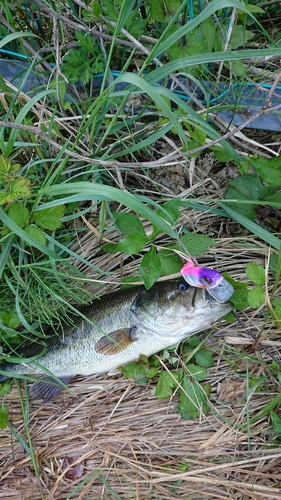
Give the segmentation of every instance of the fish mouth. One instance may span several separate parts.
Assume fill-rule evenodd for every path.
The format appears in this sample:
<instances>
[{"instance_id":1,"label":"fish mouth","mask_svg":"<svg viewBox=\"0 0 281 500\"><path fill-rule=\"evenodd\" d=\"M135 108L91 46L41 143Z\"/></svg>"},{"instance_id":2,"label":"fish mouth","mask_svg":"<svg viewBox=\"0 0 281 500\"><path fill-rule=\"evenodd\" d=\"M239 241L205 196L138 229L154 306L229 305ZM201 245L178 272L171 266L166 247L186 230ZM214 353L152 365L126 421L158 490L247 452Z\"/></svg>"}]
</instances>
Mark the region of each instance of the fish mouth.
<instances>
[{"instance_id":1,"label":"fish mouth","mask_svg":"<svg viewBox=\"0 0 281 500\"><path fill-rule=\"evenodd\" d=\"M194 291L191 302L192 306L194 309L199 308L220 308L221 310L225 309L226 311L225 315L226 314L232 309L233 309L233 304L230 302L225 302L223 303L218 301L210 294L206 288L195 288Z\"/></svg>"}]
</instances>

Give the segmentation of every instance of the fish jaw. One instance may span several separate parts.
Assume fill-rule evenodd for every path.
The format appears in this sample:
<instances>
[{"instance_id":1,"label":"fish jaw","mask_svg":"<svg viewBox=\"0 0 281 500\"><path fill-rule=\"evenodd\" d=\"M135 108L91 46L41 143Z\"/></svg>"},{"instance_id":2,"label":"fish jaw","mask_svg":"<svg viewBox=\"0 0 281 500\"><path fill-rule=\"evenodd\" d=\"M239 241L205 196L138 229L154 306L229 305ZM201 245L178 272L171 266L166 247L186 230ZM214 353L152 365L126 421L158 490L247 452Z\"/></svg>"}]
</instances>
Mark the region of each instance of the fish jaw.
<instances>
[{"instance_id":1,"label":"fish jaw","mask_svg":"<svg viewBox=\"0 0 281 500\"><path fill-rule=\"evenodd\" d=\"M149 292L139 296L132 307L132 311L135 317L130 320L135 324L139 324L143 328L145 328L156 336L169 337L172 345L194 333L207 329L215 322L224 316L234 308L230 302L220 303L213 299L206 289L189 286L186 282L179 282L178 284L162 290L158 288L158 296L156 301L150 301Z\"/></svg>"}]
</instances>

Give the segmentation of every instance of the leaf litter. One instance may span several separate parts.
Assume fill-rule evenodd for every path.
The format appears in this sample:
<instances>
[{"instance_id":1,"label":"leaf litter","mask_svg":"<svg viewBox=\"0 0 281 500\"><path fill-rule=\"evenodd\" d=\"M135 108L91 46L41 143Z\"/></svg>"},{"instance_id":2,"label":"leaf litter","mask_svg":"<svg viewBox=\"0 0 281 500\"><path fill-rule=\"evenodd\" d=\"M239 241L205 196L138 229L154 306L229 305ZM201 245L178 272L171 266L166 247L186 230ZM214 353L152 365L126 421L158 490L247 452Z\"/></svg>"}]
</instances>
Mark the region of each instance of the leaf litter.
<instances>
[{"instance_id":1,"label":"leaf litter","mask_svg":"<svg viewBox=\"0 0 281 500\"><path fill-rule=\"evenodd\" d=\"M15 384L3 401L9 412L9 427L0 430L0 498L35 500L96 499L143 499L167 500L179 498L248 500L281 498L280 488L281 478L281 451L271 426L269 410L274 408L278 415L279 392L278 369L275 378L269 368L271 361L246 334L237 323L228 323L224 321L216 325L211 336L206 339L206 345L213 350L214 366L209 366L206 381L210 391L209 402L212 412L206 413L202 407L199 418L185 421L175 410L180 398L177 388L172 387L172 396L167 399L157 399L153 392L155 381L150 378L145 385L138 385L120 375L97 377L75 377L69 391L64 391L53 401L42 407L34 399L28 402L29 417L28 428L40 475L39 484L28 449L27 431L23 421L21 401ZM225 235L226 220L208 212L189 209L183 211L180 222L191 231L199 231L207 236L218 239L218 244L209 248L200 258L200 265L213 267L215 262L235 280L247 281L246 266L251 262L264 267L268 256L268 246L250 235ZM122 277L138 275L140 259L132 259L120 253L110 254L101 252L99 235L91 231L77 240L72 249L106 272L103 280L82 262L71 262L88 275L87 290L101 294L118 287ZM264 312L249 309L240 313L247 325L256 332L263 329L262 342L277 355L281 347L278 333L271 322L264 323ZM197 199L207 197L207 185L212 186L212 197L220 197L208 175L197 171L195 166L193 179L201 179L193 189ZM111 227L104 231L105 242L119 243L120 233ZM169 237L158 237L159 246L168 247ZM153 230L146 221L142 221L146 233ZM267 286L270 292L274 281L270 278ZM184 369L179 352L179 368ZM184 190L179 196L183 199L187 196ZM169 373L170 367L163 363L164 369ZM200 341L207 335L201 334ZM112 279L106 274L110 271Z\"/></svg>"}]
</instances>

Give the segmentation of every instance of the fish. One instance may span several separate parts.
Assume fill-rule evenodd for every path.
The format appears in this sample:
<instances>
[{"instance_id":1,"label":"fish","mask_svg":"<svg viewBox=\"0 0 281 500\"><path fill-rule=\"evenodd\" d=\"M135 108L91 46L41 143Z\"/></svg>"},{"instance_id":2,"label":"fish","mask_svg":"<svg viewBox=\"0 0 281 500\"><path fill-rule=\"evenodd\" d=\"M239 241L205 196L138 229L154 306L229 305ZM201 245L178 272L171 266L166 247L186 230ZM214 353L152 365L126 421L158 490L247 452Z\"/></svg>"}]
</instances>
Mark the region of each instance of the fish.
<instances>
[{"instance_id":1,"label":"fish","mask_svg":"<svg viewBox=\"0 0 281 500\"><path fill-rule=\"evenodd\" d=\"M193 286L207 289L210 295L216 300L221 303L226 302L230 299L234 292L233 286L217 271L211 268L207 268L194 265L192 262L188 261L181 269L181 273L186 282Z\"/></svg>"},{"instance_id":2,"label":"fish","mask_svg":"<svg viewBox=\"0 0 281 500\"><path fill-rule=\"evenodd\" d=\"M52 329L46 331L45 348L43 355L34 362L34 357L42 354L42 345L34 344L21 349L18 355L23 357L23 363L9 363L7 356L0 366L0 383L14 376L18 378L23 375L42 377L35 381L29 390L30 397L42 399L45 404L60 393L68 384L73 377L78 374L83 376L103 374L116 371L119 367L137 359L142 355L149 356L176 344L193 334L202 331L231 311L233 306L230 302L220 303L213 299L206 289L193 287L182 280L175 282L159 282L147 291L144 287L135 287L106 294L100 299L96 299L90 304L82 307L79 315L73 315L70 323L57 333Z\"/></svg>"}]
</instances>

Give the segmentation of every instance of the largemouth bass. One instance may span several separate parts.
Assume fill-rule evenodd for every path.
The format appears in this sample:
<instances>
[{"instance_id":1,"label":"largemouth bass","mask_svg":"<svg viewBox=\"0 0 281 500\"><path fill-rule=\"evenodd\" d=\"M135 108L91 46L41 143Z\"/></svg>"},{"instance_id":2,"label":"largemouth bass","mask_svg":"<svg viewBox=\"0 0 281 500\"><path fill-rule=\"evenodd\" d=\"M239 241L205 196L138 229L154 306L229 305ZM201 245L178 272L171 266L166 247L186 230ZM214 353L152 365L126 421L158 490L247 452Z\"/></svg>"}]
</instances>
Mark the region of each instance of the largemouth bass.
<instances>
[{"instance_id":1,"label":"largemouth bass","mask_svg":"<svg viewBox=\"0 0 281 500\"><path fill-rule=\"evenodd\" d=\"M149 356L175 344L193 334L209 327L233 308L231 302L219 303L212 298L206 289L194 288L184 281L156 283L148 292L143 286L107 294L79 310L88 320L76 316L72 317L72 323L56 336L52 329L45 333L51 337L45 339L46 349L45 354L34 362L29 362L27 358L32 358L42 352L42 345L33 344L20 351L19 355L25 358L24 363L11 363L4 361L0 366L0 371L5 374L0 375L0 382L19 375L37 375L50 372L57 378L45 377L35 382L30 389L31 396L48 401L58 394L76 374L86 375L108 373L129 362L138 359L140 355ZM61 385L57 379L62 380Z\"/></svg>"}]
</instances>

